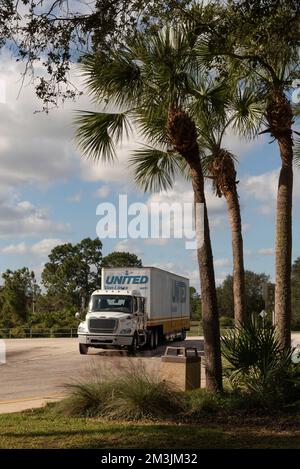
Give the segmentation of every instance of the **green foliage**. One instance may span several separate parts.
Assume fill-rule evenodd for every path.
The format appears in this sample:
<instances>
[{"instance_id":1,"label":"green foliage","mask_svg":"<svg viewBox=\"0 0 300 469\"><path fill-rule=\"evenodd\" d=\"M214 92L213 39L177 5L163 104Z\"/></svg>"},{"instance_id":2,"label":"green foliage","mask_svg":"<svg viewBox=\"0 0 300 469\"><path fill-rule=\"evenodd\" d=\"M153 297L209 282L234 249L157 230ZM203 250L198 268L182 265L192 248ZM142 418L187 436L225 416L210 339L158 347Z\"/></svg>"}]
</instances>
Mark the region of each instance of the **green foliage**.
<instances>
[{"instance_id":1,"label":"green foliage","mask_svg":"<svg viewBox=\"0 0 300 469\"><path fill-rule=\"evenodd\" d=\"M228 332L221 338L222 346L222 354L229 364L227 372L229 380L234 389L247 393L259 403L263 407L271 407L274 405L282 405L291 401L299 400L300 396L300 367L293 364L291 359L292 349L286 350L282 350L281 346L274 327L265 327L262 322L253 318L242 326L236 327Z\"/></svg>"},{"instance_id":2,"label":"green foliage","mask_svg":"<svg viewBox=\"0 0 300 469\"><path fill-rule=\"evenodd\" d=\"M233 317L224 316L220 316L219 320L220 326L220 328L228 327L232 327L234 325L234 321Z\"/></svg>"},{"instance_id":3,"label":"green foliage","mask_svg":"<svg viewBox=\"0 0 300 469\"><path fill-rule=\"evenodd\" d=\"M187 416L195 418L207 415L214 414L218 413L220 411L221 397L220 395L211 392L205 389L196 389L198 390L193 390L186 393L186 409L185 414Z\"/></svg>"},{"instance_id":4,"label":"green foliage","mask_svg":"<svg viewBox=\"0 0 300 469\"><path fill-rule=\"evenodd\" d=\"M77 3L66 0L50 0L46 2L36 2L32 0L0 0L0 48L8 43L14 44L13 53L18 61L23 60L25 72L35 85L36 93L44 105L43 109L47 111L58 104L60 100L73 99L82 93L70 79L69 75L71 64L80 60L82 53L94 50L108 55L112 54L114 48L123 48L124 41L133 35L137 26L145 33L150 30L154 31L163 24L167 18L173 20L175 14L173 1L169 0L162 2L150 2L146 0L97 0L83 10ZM181 7L191 3L191 0L176 0L176 5ZM119 65L125 69L124 62ZM84 6L87 2L81 2Z\"/></svg>"},{"instance_id":5,"label":"green foliage","mask_svg":"<svg viewBox=\"0 0 300 469\"><path fill-rule=\"evenodd\" d=\"M202 311L200 294L198 293L194 287L190 287L190 304L191 316L191 320L200 320L202 317Z\"/></svg>"},{"instance_id":6,"label":"green foliage","mask_svg":"<svg viewBox=\"0 0 300 469\"><path fill-rule=\"evenodd\" d=\"M162 151L147 145L135 151L133 156L130 160L130 164L134 169L135 179L136 183L142 187L146 191L155 191L166 190L172 186L176 172L185 166L183 158L173 151Z\"/></svg>"},{"instance_id":7,"label":"green foliage","mask_svg":"<svg viewBox=\"0 0 300 469\"><path fill-rule=\"evenodd\" d=\"M98 381L90 383L80 383L69 386L71 393L70 397L67 398L57 405L57 409L59 413L70 416L79 416L90 417L103 416L105 413L105 406L108 400L112 398L113 392L113 383L105 381Z\"/></svg>"},{"instance_id":8,"label":"green foliage","mask_svg":"<svg viewBox=\"0 0 300 469\"><path fill-rule=\"evenodd\" d=\"M127 252L114 252L102 258L102 242L98 239L87 238L76 244L68 243L54 247L49 255L49 262L45 264L42 274L42 280L46 291L42 291L36 283L34 273L25 268L14 271L7 270L3 275L4 283L0 288L0 329L12 329L12 335L20 337L25 335L24 328L26 329L28 337L30 328L33 332L45 329L66 329L77 328L79 322L73 316L83 304L83 299L86 306L91 292L100 287L101 281L101 267L142 267L142 261L134 254Z\"/></svg>"},{"instance_id":9,"label":"green foliage","mask_svg":"<svg viewBox=\"0 0 300 469\"><path fill-rule=\"evenodd\" d=\"M113 253L109 254L102 259L102 267L142 267L142 260L140 259L134 254L127 252L111 252Z\"/></svg>"},{"instance_id":10,"label":"green foliage","mask_svg":"<svg viewBox=\"0 0 300 469\"><path fill-rule=\"evenodd\" d=\"M130 128L130 124L127 120L126 114L122 113L117 114L81 111L75 120L75 124L78 126L75 135L78 145L83 154L88 157L96 159L101 154L105 161L113 160L116 156L113 143L117 143L122 140L124 134L128 137Z\"/></svg>"},{"instance_id":11,"label":"green foliage","mask_svg":"<svg viewBox=\"0 0 300 469\"><path fill-rule=\"evenodd\" d=\"M49 262L45 264L42 274L42 280L48 294L52 297L60 298L65 306L71 306L75 305L80 308L82 299L83 299L86 305L92 291L99 287L101 274L102 250L102 242L98 239L93 239L87 238L74 245L70 243L57 246L53 248L49 256Z\"/></svg>"},{"instance_id":12,"label":"green foliage","mask_svg":"<svg viewBox=\"0 0 300 469\"><path fill-rule=\"evenodd\" d=\"M15 271L7 270L2 275L4 282L0 292L1 300L1 307L0 318L1 322L5 327L9 327L15 324L21 324L25 322L32 307L33 300L38 288L35 283L35 278L34 273L25 267Z\"/></svg>"},{"instance_id":13,"label":"green foliage","mask_svg":"<svg viewBox=\"0 0 300 469\"><path fill-rule=\"evenodd\" d=\"M270 279L265 273L258 274L254 272L246 270L245 273L245 289L246 317L250 318L253 313L259 313L264 307L264 301L262 293L262 285ZM228 275L221 286L217 287L217 293L220 316L230 317L234 317L233 290L233 282L232 275Z\"/></svg>"},{"instance_id":14,"label":"green foliage","mask_svg":"<svg viewBox=\"0 0 300 469\"><path fill-rule=\"evenodd\" d=\"M131 365L118 376L108 379L99 379L92 383L82 383L69 386L71 393L70 397L60 403L58 411L68 415L87 416L100 416L105 417L111 420L136 420L148 418L169 418L183 410L184 406L184 399L183 394L175 390L174 387L154 376L147 373L142 365Z\"/></svg>"}]
</instances>

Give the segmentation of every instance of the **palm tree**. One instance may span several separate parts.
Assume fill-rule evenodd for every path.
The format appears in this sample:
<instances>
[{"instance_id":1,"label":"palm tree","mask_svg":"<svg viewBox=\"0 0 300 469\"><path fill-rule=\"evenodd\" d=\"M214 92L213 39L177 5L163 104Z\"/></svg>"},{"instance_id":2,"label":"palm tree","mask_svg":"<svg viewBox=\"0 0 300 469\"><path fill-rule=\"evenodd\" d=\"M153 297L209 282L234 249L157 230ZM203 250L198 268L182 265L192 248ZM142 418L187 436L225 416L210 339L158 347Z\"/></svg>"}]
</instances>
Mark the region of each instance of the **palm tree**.
<instances>
[{"instance_id":1,"label":"palm tree","mask_svg":"<svg viewBox=\"0 0 300 469\"><path fill-rule=\"evenodd\" d=\"M214 112L206 107L207 99L202 102L198 112L197 121L200 137L200 145L207 151L204 161L206 176L212 179L214 191L218 197L224 196L226 201L229 221L231 228L233 265L233 292L235 321L237 325L245 323L245 283L242 228L240 208L235 165L236 157L229 151L222 146L224 136L229 127L240 135L252 139L262 119L262 108L255 96L249 89L230 88L229 83L224 99L223 107ZM206 90L209 94L210 87Z\"/></svg>"},{"instance_id":2,"label":"palm tree","mask_svg":"<svg viewBox=\"0 0 300 469\"><path fill-rule=\"evenodd\" d=\"M114 144L120 141L125 133L130 130L130 121L134 122L142 136L159 149L154 152L152 148L143 148L144 156L150 153L151 161L157 163L153 170L159 173L162 165L167 169L159 180L159 188L170 186L175 176L183 168L188 171L192 182L197 215L198 203L203 205L203 220L196 218L196 227L203 225L203 242L196 247L200 273L207 388L214 391L222 390L222 371L220 347L220 334L212 251L207 210L204 189L204 179L201 162L197 128L195 122L193 105L199 93L198 89L200 73L198 65L191 49L190 36L183 31L166 29L167 30L147 38L138 32L132 43L108 57L96 54L86 56L82 65L88 88L96 103L107 103L125 111L112 113L102 112L81 112L76 120L78 126L76 135L79 146L84 154L94 159L110 160L115 157ZM151 183L147 183L146 188L151 188Z\"/></svg>"},{"instance_id":3,"label":"palm tree","mask_svg":"<svg viewBox=\"0 0 300 469\"><path fill-rule=\"evenodd\" d=\"M288 349L291 343L291 269L292 237L292 202L293 180L293 127L295 116L290 96L290 89L293 79L299 75L299 1L277 2L248 0L239 2L233 2L228 6L218 6L217 16L222 19L218 21L215 14L211 29L207 24L205 32L202 26L203 9L195 9L194 14L189 11L185 14L195 16L198 27L198 56L205 64L233 77L240 83L248 81L259 98L265 101L264 121L265 125L264 133L269 133L278 144L281 162L278 184L276 218L276 239L275 244L276 266L275 305L275 319L282 347Z\"/></svg>"},{"instance_id":4,"label":"palm tree","mask_svg":"<svg viewBox=\"0 0 300 469\"><path fill-rule=\"evenodd\" d=\"M198 144L202 151L201 158L205 176L213 180L213 187L217 196L225 198L227 205L229 222L231 226L233 262L233 289L235 321L237 325L244 323L245 319L245 289L242 226L237 185L235 163L236 157L222 146L223 138L229 127L246 137L253 138L256 130L260 123L262 116L262 108L261 103L257 102L255 95L248 89L241 90L237 89L231 90L230 86L222 87L212 79L203 79L199 85L201 85L201 93L194 105ZM169 153L158 152L154 149L148 148L138 152L130 161L134 168L136 180L140 186L146 189L150 186L160 189L161 181L168 179L169 167L161 163L169 159ZM161 161L159 166L157 157Z\"/></svg>"}]
</instances>

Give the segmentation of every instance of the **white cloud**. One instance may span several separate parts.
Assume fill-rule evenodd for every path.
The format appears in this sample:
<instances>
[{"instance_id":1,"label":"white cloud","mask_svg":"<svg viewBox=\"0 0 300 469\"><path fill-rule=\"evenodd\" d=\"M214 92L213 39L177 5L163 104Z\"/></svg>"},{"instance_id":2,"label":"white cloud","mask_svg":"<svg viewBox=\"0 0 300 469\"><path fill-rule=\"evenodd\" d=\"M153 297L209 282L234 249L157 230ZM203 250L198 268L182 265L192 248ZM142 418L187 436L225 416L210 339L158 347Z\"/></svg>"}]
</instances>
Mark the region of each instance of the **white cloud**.
<instances>
[{"instance_id":1,"label":"white cloud","mask_svg":"<svg viewBox=\"0 0 300 469\"><path fill-rule=\"evenodd\" d=\"M214 266L217 267L227 267L231 266L231 260L227 258L221 258L219 259L215 259L214 262Z\"/></svg>"},{"instance_id":2,"label":"white cloud","mask_svg":"<svg viewBox=\"0 0 300 469\"><path fill-rule=\"evenodd\" d=\"M251 224L247 223L242 223L242 232L244 233L250 230L251 228Z\"/></svg>"},{"instance_id":3,"label":"white cloud","mask_svg":"<svg viewBox=\"0 0 300 469\"><path fill-rule=\"evenodd\" d=\"M30 250L32 253L44 256L49 254L53 248L59 245L66 243L67 242L60 239L50 238L45 238L31 246Z\"/></svg>"},{"instance_id":4,"label":"white cloud","mask_svg":"<svg viewBox=\"0 0 300 469\"><path fill-rule=\"evenodd\" d=\"M278 169L271 171L267 172L260 175L252 176L245 178L241 181L241 190L248 196L254 197L256 199L262 201L272 201L276 200L279 170Z\"/></svg>"},{"instance_id":5,"label":"white cloud","mask_svg":"<svg viewBox=\"0 0 300 469\"><path fill-rule=\"evenodd\" d=\"M82 191L81 191L77 193L76 193L71 196L67 197L67 201L71 203L79 203L82 199Z\"/></svg>"},{"instance_id":6,"label":"white cloud","mask_svg":"<svg viewBox=\"0 0 300 469\"><path fill-rule=\"evenodd\" d=\"M262 214L269 214L274 208L277 197L278 183L280 168L279 168L257 175L244 177L240 182L241 193L246 197L250 197L262 202L258 209ZM295 199L300 197L300 171L294 171L294 176L293 193Z\"/></svg>"},{"instance_id":7,"label":"white cloud","mask_svg":"<svg viewBox=\"0 0 300 469\"><path fill-rule=\"evenodd\" d=\"M274 255L275 251L274 253L274 248L262 248L258 250L258 254L265 255Z\"/></svg>"},{"instance_id":8,"label":"white cloud","mask_svg":"<svg viewBox=\"0 0 300 469\"><path fill-rule=\"evenodd\" d=\"M152 245L163 246L169 243L169 239L165 238L148 238L150 239L145 239L144 242L145 245Z\"/></svg>"},{"instance_id":9,"label":"white cloud","mask_svg":"<svg viewBox=\"0 0 300 469\"><path fill-rule=\"evenodd\" d=\"M275 200L273 203L273 201L269 204L271 205L266 204L262 204L257 207L257 210L259 214L264 215L270 215L274 213L275 204Z\"/></svg>"},{"instance_id":10,"label":"white cloud","mask_svg":"<svg viewBox=\"0 0 300 469\"><path fill-rule=\"evenodd\" d=\"M27 247L25 243L23 242L16 244L11 244L1 249L1 252L5 254L25 254L27 251Z\"/></svg>"},{"instance_id":11,"label":"white cloud","mask_svg":"<svg viewBox=\"0 0 300 469\"><path fill-rule=\"evenodd\" d=\"M95 195L101 198L105 198L109 195L110 191L110 188L106 185L104 185L102 186L96 190Z\"/></svg>"},{"instance_id":12,"label":"white cloud","mask_svg":"<svg viewBox=\"0 0 300 469\"><path fill-rule=\"evenodd\" d=\"M4 254L32 254L40 256L47 256L55 246L66 243L60 239L50 238L46 238L32 245L29 245L24 242L19 243L15 244L11 244L2 248L0 252Z\"/></svg>"},{"instance_id":13,"label":"white cloud","mask_svg":"<svg viewBox=\"0 0 300 469\"><path fill-rule=\"evenodd\" d=\"M43 233L51 234L54 233L68 232L70 228L69 224L62 222L56 222L50 219L46 210L37 207L27 201L18 201L14 196L8 200L0 200L0 237L7 238L13 236L17 237L22 236L35 235Z\"/></svg>"},{"instance_id":14,"label":"white cloud","mask_svg":"<svg viewBox=\"0 0 300 469\"><path fill-rule=\"evenodd\" d=\"M134 150L139 146L136 140L137 136L133 135L129 141L125 139L122 145L116 148L116 160L112 162L101 162L93 163L90 159L82 158L80 163L82 178L87 181L95 182L97 181L129 183L132 179L132 176L128 167L128 160L132 155Z\"/></svg>"},{"instance_id":15,"label":"white cloud","mask_svg":"<svg viewBox=\"0 0 300 469\"><path fill-rule=\"evenodd\" d=\"M136 256L141 256L143 253L140 246L141 240L125 239L120 241L114 246L114 247L113 251L122 252L128 252L138 255Z\"/></svg>"},{"instance_id":16,"label":"white cloud","mask_svg":"<svg viewBox=\"0 0 300 469\"><path fill-rule=\"evenodd\" d=\"M179 178L174 184L173 188L171 189L151 194L146 203L151 213L160 213L164 216L169 215L169 210L173 204L177 207L175 214L171 214L171 222L175 220L177 221L175 228L172 232L172 236L181 236L183 232L183 226L180 222L180 220L184 220L188 229L192 229L194 225L193 209L186 210L185 204L189 204L192 209L194 197L193 190L190 182ZM205 193L209 216L210 227L213 228L223 227L227 223L226 218L226 207L224 199L216 197L211 190L211 186L208 182Z\"/></svg>"},{"instance_id":17,"label":"white cloud","mask_svg":"<svg viewBox=\"0 0 300 469\"><path fill-rule=\"evenodd\" d=\"M240 160L244 158L251 150L251 152L255 151L256 147L260 145L264 144L264 140L262 136L255 140L250 140L243 139L235 132L230 128L225 137L222 146L233 154Z\"/></svg>"},{"instance_id":18,"label":"white cloud","mask_svg":"<svg viewBox=\"0 0 300 469\"><path fill-rule=\"evenodd\" d=\"M218 273L215 278L216 285L218 286L222 284L227 276L228 276L228 272L220 272L222 273Z\"/></svg>"}]
</instances>

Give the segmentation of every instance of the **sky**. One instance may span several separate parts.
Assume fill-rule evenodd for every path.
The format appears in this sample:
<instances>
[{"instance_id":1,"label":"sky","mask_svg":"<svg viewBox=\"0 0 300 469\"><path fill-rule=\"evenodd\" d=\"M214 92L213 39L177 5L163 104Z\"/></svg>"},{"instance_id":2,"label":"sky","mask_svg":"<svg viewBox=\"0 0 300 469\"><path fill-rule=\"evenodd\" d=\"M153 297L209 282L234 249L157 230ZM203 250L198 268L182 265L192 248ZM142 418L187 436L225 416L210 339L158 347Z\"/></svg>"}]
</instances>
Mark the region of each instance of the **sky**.
<instances>
[{"instance_id":1,"label":"sky","mask_svg":"<svg viewBox=\"0 0 300 469\"><path fill-rule=\"evenodd\" d=\"M141 136L134 134L117 149L118 160L113 164L94 164L81 156L74 142L74 128L73 121L75 110L90 110L92 106L85 92L76 102L68 102L48 114L34 112L42 107L35 95L33 86L28 80L20 91L22 66L3 52L0 63L0 104L0 272L25 266L34 270L39 281L44 264L51 249L58 244L66 242L75 243L86 237L95 238L99 215L95 212L99 203L113 203L118 209L118 194L127 194L129 203L143 202L148 206L153 202L192 202L191 182L178 178L172 190L158 194L144 193L135 184L127 162L129 157L142 140ZM237 167L245 253L245 267L258 273L264 272L274 279L274 232L276 192L280 161L276 142L269 144L268 137L261 136L255 141L247 142L230 132L223 145L237 156L238 162ZM185 249L185 239L117 239L102 239L104 255L116 250L129 251L138 255L145 265L156 266L188 277L199 291L199 278L195 251ZM232 270L231 238L224 199L217 198L211 190L210 183L206 181L206 193L210 222L216 281L219 285ZM293 260L300 255L299 241L300 223L300 173L295 169L293 218L293 231L294 237ZM79 71L75 66L72 72L73 80L80 82ZM3 89L5 84L5 100Z\"/></svg>"}]
</instances>

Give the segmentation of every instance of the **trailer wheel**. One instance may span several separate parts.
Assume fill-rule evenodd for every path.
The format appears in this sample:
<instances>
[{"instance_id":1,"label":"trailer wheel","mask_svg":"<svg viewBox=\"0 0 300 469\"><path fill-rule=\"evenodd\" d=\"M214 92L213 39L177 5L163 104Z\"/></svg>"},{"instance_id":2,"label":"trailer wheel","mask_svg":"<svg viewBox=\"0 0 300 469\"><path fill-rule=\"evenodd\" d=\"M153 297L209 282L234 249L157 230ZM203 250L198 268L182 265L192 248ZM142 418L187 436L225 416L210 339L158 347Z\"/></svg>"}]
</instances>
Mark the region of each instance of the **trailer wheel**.
<instances>
[{"instance_id":1,"label":"trailer wheel","mask_svg":"<svg viewBox=\"0 0 300 469\"><path fill-rule=\"evenodd\" d=\"M158 345L159 339L158 329L152 329L150 332L149 342L149 346L150 350L152 350L156 349Z\"/></svg>"},{"instance_id":2,"label":"trailer wheel","mask_svg":"<svg viewBox=\"0 0 300 469\"><path fill-rule=\"evenodd\" d=\"M88 346L85 344L80 343L79 346L79 350L80 354L86 355L88 352Z\"/></svg>"},{"instance_id":3,"label":"trailer wheel","mask_svg":"<svg viewBox=\"0 0 300 469\"><path fill-rule=\"evenodd\" d=\"M157 348L159 344L159 332L157 328L154 331L154 342L155 348Z\"/></svg>"},{"instance_id":4,"label":"trailer wheel","mask_svg":"<svg viewBox=\"0 0 300 469\"><path fill-rule=\"evenodd\" d=\"M152 350L155 348L154 345L154 330L150 330L149 335L149 349Z\"/></svg>"}]
</instances>

